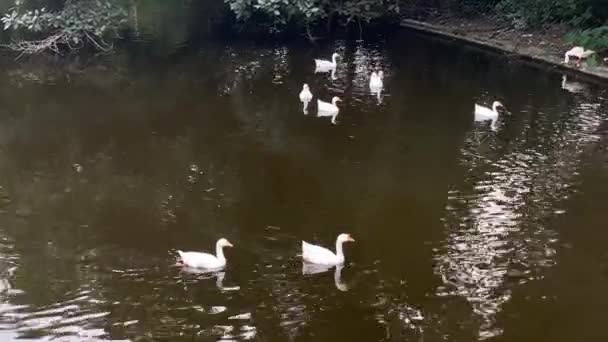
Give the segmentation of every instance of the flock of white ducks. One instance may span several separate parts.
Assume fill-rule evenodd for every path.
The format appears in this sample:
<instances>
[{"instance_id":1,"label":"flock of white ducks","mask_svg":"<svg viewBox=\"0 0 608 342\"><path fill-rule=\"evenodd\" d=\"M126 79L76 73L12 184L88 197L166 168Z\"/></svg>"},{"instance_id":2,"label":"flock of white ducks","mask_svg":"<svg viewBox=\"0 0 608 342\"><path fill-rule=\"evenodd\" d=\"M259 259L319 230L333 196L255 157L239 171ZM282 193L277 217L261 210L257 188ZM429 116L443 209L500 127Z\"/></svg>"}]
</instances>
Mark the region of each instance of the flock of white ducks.
<instances>
[{"instance_id":1,"label":"flock of white ducks","mask_svg":"<svg viewBox=\"0 0 608 342\"><path fill-rule=\"evenodd\" d=\"M343 243L356 241L348 234L343 233L337 237L334 252L326 248L302 241L302 257L305 264L304 269L319 267L341 267L345 262ZM226 247L234 247L226 238L220 238L216 244L216 254L197 252L185 252L178 250L179 262L183 266L204 271L218 271L224 269L227 263L223 250ZM491 121L491 127L494 131L499 117L499 109L507 110L500 101L494 101L491 108L476 104L474 108L474 121L479 122ZM317 100L318 112L317 117L331 117L331 123L336 125L336 118L339 112L337 103L341 101L339 97L333 97L331 103ZM575 47L565 53L564 63L568 63L572 57L577 58L577 66L580 66L581 61L596 53L581 47ZM370 74L369 86L372 94L380 94L383 88L383 71L375 71ZM335 71L337 64L336 59L340 57L337 53L333 53L331 61L315 59L316 71ZM308 114L308 104L314 99L308 84L304 84L298 98L304 105L303 110L304 114ZM562 88L567 89L568 84L564 75L562 82ZM339 277L340 269L336 268L336 277Z\"/></svg>"},{"instance_id":2,"label":"flock of white ducks","mask_svg":"<svg viewBox=\"0 0 608 342\"><path fill-rule=\"evenodd\" d=\"M337 123L336 119L340 110L337 103L343 100L336 96L332 98L331 102L328 102L317 99L317 117L327 117L331 118L331 123L335 125ZM337 58L341 58L339 54L333 52L331 60L315 59L315 73L323 72L321 73L331 72L331 76L335 81L335 71L337 67ZM369 86L372 94L376 94L380 100L380 95L383 88L383 71L373 71L370 76ZM308 113L308 104L313 100L313 95L308 84L304 84L298 98L303 104L303 112L306 116Z\"/></svg>"},{"instance_id":3,"label":"flock of white ducks","mask_svg":"<svg viewBox=\"0 0 608 342\"><path fill-rule=\"evenodd\" d=\"M224 269L227 263L223 250L226 247L234 247L226 238L220 238L216 244L216 254L189 251L185 252L178 250L179 259L178 263L183 266L206 271L218 271ZM325 266L336 266L345 264L345 257L343 251L343 243L356 241L348 234L343 233L338 236L336 240L336 251L335 253L329 249L302 241L302 257L304 262L316 265Z\"/></svg>"}]
</instances>

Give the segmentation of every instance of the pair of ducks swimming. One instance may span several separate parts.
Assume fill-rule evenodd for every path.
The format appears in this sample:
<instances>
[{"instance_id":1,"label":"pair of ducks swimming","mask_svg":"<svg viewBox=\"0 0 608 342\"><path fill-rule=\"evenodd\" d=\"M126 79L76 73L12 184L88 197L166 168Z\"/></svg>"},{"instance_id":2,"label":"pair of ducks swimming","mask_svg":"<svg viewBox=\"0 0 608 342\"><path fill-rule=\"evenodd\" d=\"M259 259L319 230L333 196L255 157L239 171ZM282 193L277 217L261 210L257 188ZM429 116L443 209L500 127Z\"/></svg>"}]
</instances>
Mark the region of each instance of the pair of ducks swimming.
<instances>
[{"instance_id":1,"label":"pair of ducks swimming","mask_svg":"<svg viewBox=\"0 0 608 342\"><path fill-rule=\"evenodd\" d=\"M305 262L318 265L329 266L335 266L344 264L345 260L342 246L344 242L354 242L355 240L348 234L343 233L338 236L336 240L336 253L326 248L308 243L302 240L302 257ZM220 238L216 244L216 254L197 252L185 252L178 250L177 252L180 258L180 264L188 267L213 271L222 270L226 265L226 259L223 250L226 247L234 247L226 238Z\"/></svg>"},{"instance_id":2,"label":"pair of ducks swimming","mask_svg":"<svg viewBox=\"0 0 608 342\"><path fill-rule=\"evenodd\" d=\"M336 119L339 113L339 108L336 103L343 101L338 97L336 96L332 98L331 103L317 99L317 117L331 117L331 124L337 124ZM336 58L340 57L337 53L333 53L331 61L327 60L315 59L316 72L320 72L335 71L337 64ZM377 93L379 97L383 87L383 71L377 71L379 72L374 71L370 76L369 86L372 93ZM303 111L305 115L308 114L308 104L312 101L313 95L310 90L308 84L304 84L302 90L299 95L299 99L303 104Z\"/></svg>"}]
</instances>

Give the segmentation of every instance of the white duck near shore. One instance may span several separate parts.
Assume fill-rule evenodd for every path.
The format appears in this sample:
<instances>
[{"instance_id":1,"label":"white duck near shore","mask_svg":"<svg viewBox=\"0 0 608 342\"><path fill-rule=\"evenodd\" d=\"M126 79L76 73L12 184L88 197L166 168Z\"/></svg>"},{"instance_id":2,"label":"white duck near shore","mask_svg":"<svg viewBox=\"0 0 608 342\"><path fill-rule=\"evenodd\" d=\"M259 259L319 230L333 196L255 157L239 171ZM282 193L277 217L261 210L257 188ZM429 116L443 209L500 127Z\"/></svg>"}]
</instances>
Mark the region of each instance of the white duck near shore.
<instances>
[{"instance_id":1,"label":"white duck near shore","mask_svg":"<svg viewBox=\"0 0 608 342\"><path fill-rule=\"evenodd\" d=\"M564 60L563 62L564 64L568 64L573 57L577 59L576 66L580 67L581 66L581 62L597 52L594 51L585 49L584 47L576 46L566 52L564 56Z\"/></svg>"},{"instance_id":2,"label":"white duck near shore","mask_svg":"<svg viewBox=\"0 0 608 342\"><path fill-rule=\"evenodd\" d=\"M354 242L355 240L348 234L343 233L338 236L336 240L336 254L329 249L302 241L302 256L304 261L312 264L332 266L333 265L342 265L345 261L345 257L343 251L343 242Z\"/></svg>"},{"instance_id":3,"label":"white duck near shore","mask_svg":"<svg viewBox=\"0 0 608 342\"><path fill-rule=\"evenodd\" d=\"M226 238L220 238L216 244L216 255L199 252L184 252L180 250L176 251L179 255L181 263L185 266L198 269L217 270L224 268L226 265L226 259L223 252L223 247L234 247Z\"/></svg>"},{"instance_id":4,"label":"white duck near shore","mask_svg":"<svg viewBox=\"0 0 608 342\"><path fill-rule=\"evenodd\" d=\"M336 103L342 100L338 97L333 97L332 101L331 103L319 100L317 100L317 117L331 117L331 123L335 125L337 123L336 119L339 113L339 108Z\"/></svg>"},{"instance_id":5,"label":"white duck near shore","mask_svg":"<svg viewBox=\"0 0 608 342\"><path fill-rule=\"evenodd\" d=\"M299 99L303 104L303 112L305 115L308 114L308 104L312 101L313 95L310 91L308 84L304 84L302 90L299 95Z\"/></svg>"}]
</instances>

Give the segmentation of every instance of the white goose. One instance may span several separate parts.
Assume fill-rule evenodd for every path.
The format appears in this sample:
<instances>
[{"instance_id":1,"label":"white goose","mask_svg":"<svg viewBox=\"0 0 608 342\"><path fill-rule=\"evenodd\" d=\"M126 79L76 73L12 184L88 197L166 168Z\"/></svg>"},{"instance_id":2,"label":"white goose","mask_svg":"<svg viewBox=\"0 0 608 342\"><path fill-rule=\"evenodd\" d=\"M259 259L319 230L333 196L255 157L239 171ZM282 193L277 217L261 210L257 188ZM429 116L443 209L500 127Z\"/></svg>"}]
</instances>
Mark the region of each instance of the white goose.
<instances>
[{"instance_id":1,"label":"white goose","mask_svg":"<svg viewBox=\"0 0 608 342\"><path fill-rule=\"evenodd\" d=\"M224 268L226 264L226 259L223 252L223 247L234 247L226 238L220 238L216 244L216 255L198 252L184 252L180 250L177 251L181 259L181 263L185 266L193 268L212 270L216 270Z\"/></svg>"},{"instance_id":2,"label":"white goose","mask_svg":"<svg viewBox=\"0 0 608 342\"><path fill-rule=\"evenodd\" d=\"M372 92L376 92L379 88L381 90L383 87L383 71L375 72L375 71L371 73L370 78L369 86L372 91Z\"/></svg>"},{"instance_id":3,"label":"white goose","mask_svg":"<svg viewBox=\"0 0 608 342\"><path fill-rule=\"evenodd\" d=\"M328 71L331 69L335 69L337 65L336 58L340 57L338 53L333 53L332 55L332 59L331 61L319 59L315 59L315 61L316 69L320 71L323 70Z\"/></svg>"},{"instance_id":4,"label":"white goose","mask_svg":"<svg viewBox=\"0 0 608 342\"><path fill-rule=\"evenodd\" d=\"M370 77L369 86L371 93L377 95L379 102L381 99L381 93L383 89L383 71L375 72L375 71L371 73Z\"/></svg>"},{"instance_id":5,"label":"white goose","mask_svg":"<svg viewBox=\"0 0 608 342\"><path fill-rule=\"evenodd\" d=\"M498 111L498 107L505 108L503 104L498 101L494 101L491 109L481 105L475 104L475 115L474 120L478 122L491 121L491 127L494 131L496 128L496 123L499 115Z\"/></svg>"},{"instance_id":6,"label":"white goose","mask_svg":"<svg viewBox=\"0 0 608 342\"><path fill-rule=\"evenodd\" d=\"M595 51L591 50L586 50L584 47L576 46L566 52L564 56L564 60L563 63L568 64L571 58L573 57L577 59L577 62L576 64L579 68L583 59L585 59L596 53Z\"/></svg>"},{"instance_id":7,"label":"white goose","mask_svg":"<svg viewBox=\"0 0 608 342\"><path fill-rule=\"evenodd\" d=\"M308 105L311 100L312 100L313 96L313 95L310 91L308 84L304 84L303 87L302 91L300 92L299 97L300 100L303 104L303 112L305 115L308 114Z\"/></svg>"},{"instance_id":8,"label":"white goose","mask_svg":"<svg viewBox=\"0 0 608 342\"><path fill-rule=\"evenodd\" d=\"M339 107L337 106L337 102L342 100L338 97L333 97L332 102L330 103L319 100L317 100L318 109L317 117L331 117L331 123L336 125L336 118L339 113Z\"/></svg>"},{"instance_id":9,"label":"white goose","mask_svg":"<svg viewBox=\"0 0 608 342\"><path fill-rule=\"evenodd\" d=\"M343 252L343 242L354 242L355 240L348 234L343 233L338 236L336 240L336 253L334 253L328 249L318 246L310 244L302 240L302 257L305 262L322 265L340 265L344 264L345 258Z\"/></svg>"}]
</instances>

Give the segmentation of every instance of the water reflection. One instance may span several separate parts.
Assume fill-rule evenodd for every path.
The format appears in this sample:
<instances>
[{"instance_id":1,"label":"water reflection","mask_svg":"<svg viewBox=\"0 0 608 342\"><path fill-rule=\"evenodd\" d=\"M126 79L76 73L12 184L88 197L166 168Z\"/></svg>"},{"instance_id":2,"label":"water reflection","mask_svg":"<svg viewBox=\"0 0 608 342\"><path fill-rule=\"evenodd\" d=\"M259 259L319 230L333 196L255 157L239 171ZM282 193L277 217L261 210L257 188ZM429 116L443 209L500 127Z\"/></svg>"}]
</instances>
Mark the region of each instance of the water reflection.
<instances>
[{"instance_id":1,"label":"water reflection","mask_svg":"<svg viewBox=\"0 0 608 342\"><path fill-rule=\"evenodd\" d=\"M588 103L586 99L581 99L572 112L557 125L548 118L548 114L540 112L538 117L525 125L522 132L506 141L491 139L480 140L472 131L467 137L461 153L461 162L465 170L465 181L449 190L444 222L448 236L443 247L435 256L438 262L435 270L444 284L437 289L437 296L461 296L468 300L475 315L482 318L478 333L480 340L502 335L502 329L496 324L497 316L503 306L512 297L511 283L522 283L538 277L543 268L554 265L556 233L547 226L547 220L556 215L564 215L564 210L555 210L571 193L586 146L597 141L597 130L601 121L598 103ZM532 109L526 109L514 116L524 117L531 114ZM538 131L542 132L543 140L531 140Z\"/></svg>"},{"instance_id":2,"label":"water reflection","mask_svg":"<svg viewBox=\"0 0 608 342\"><path fill-rule=\"evenodd\" d=\"M330 266L320 265L303 262L302 265L302 275L312 275L327 272L333 268L334 268L334 283L337 289L341 291L348 291L348 286L342 281L341 276L342 271L345 265L338 265L334 267Z\"/></svg>"},{"instance_id":3,"label":"water reflection","mask_svg":"<svg viewBox=\"0 0 608 342\"><path fill-rule=\"evenodd\" d=\"M459 50L435 51L422 43L416 56L364 42L340 42L320 48L344 55L331 83L311 70L311 46L206 46L192 56L180 54L151 68L127 53L70 74L70 81L51 67L21 65L6 69L5 82L1 84L0 149L0 337L10 339L105 340L113 339L188 340L270 340L468 341L500 335L505 325L499 314L511 305L525 320L535 306L514 297L535 295L519 284L542 279L556 262L560 237L549 221L568 213L564 200L575 201L578 181L597 182L583 163L595 144L602 144L597 132L606 118L604 100L591 89L573 96L557 87L559 77L500 68L493 62L491 70L512 84L518 110L505 119L500 131L483 135L471 128L471 100L485 83L475 72L483 64L456 58ZM295 256L302 236L335 237L334 231L312 227L352 227L364 242L355 248L347 272L340 266L332 269L311 270ZM227 272L205 274L172 266L165 252L176 246L192 248L226 233L239 243ZM302 116L294 96L307 81L322 98L343 97L344 125L332 128ZM369 72L381 65L391 83L382 93L382 106L370 95ZM556 92L544 88L522 91L521 80L546 78ZM143 36L156 26L162 33L171 26L139 22ZM181 24L173 42L178 46L184 37ZM576 293L585 298L602 298L601 293ZM447 205L444 186L450 182Z\"/></svg>"},{"instance_id":4,"label":"water reflection","mask_svg":"<svg viewBox=\"0 0 608 342\"><path fill-rule=\"evenodd\" d=\"M569 81L568 82L566 74L562 76L562 81L561 85L562 89L574 94L582 93L586 91L587 91L588 87L583 83L578 82L574 81Z\"/></svg>"}]
</instances>

